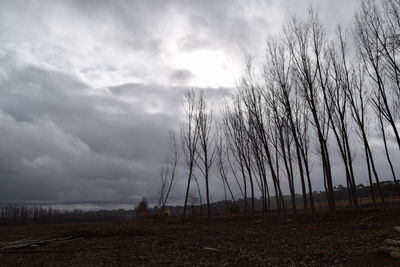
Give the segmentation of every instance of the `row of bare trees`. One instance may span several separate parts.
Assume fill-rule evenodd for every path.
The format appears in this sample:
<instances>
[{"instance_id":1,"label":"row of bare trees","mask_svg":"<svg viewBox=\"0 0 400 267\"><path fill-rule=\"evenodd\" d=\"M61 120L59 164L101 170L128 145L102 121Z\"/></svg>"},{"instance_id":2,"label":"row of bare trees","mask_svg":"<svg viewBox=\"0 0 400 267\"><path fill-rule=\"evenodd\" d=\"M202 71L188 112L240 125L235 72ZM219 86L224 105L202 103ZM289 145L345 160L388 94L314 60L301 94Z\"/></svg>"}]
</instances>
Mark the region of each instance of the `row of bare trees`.
<instances>
[{"instance_id":1,"label":"row of bare trees","mask_svg":"<svg viewBox=\"0 0 400 267\"><path fill-rule=\"evenodd\" d=\"M225 197L236 203L235 192L239 193L245 201L245 210L255 214L254 198L261 194L265 215L271 211L271 197L275 197L278 213L287 213L287 204L284 198L283 184L287 185L291 200L291 211L296 214L296 193L298 189L302 197L302 207L305 212L314 211L312 164L321 166L321 176L314 179L322 179L329 209L335 210L334 182L336 178L332 166L332 158L335 152L339 156L346 180L348 199L351 206L358 209L357 180L363 178L355 172L354 159L359 151L367 169L373 203L377 205L377 197L384 207L385 202L373 146L382 145L391 174L400 197L400 192L395 168L397 160L390 149L393 144L400 150L399 124L400 96L400 67L397 57L400 47L400 0L375 1L365 0L356 13L353 25L346 29L338 27L334 36L328 36L315 11L310 8L307 20L294 19L283 28L283 34L268 38L264 63L259 66L249 59L242 77L233 96L221 109L220 116L213 118L213 112L207 105L202 91L197 96L195 90L188 91L184 97L185 120L181 128L181 144L188 173L183 215L185 216L190 188L195 184L201 203L202 191L199 185L204 184L207 204L207 214L210 215L210 180L217 176L222 183ZM163 171L162 177L170 175L169 180L163 177L162 184L168 198L179 156L176 140L172 138L172 171ZM165 207L165 192L159 200ZM377 129L378 134L371 133ZM298 178L300 187L296 186Z\"/></svg>"},{"instance_id":2,"label":"row of bare trees","mask_svg":"<svg viewBox=\"0 0 400 267\"><path fill-rule=\"evenodd\" d=\"M72 210L62 210L50 207L36 206L30 206L10 203L6 205L4 204L0 205L0 225L21 224L39 224L62 223L92 222L107 221L112 221L131 220L133 216L131 211L119 210L102 210L94 211Z\"/></svg>"}]
</instances>

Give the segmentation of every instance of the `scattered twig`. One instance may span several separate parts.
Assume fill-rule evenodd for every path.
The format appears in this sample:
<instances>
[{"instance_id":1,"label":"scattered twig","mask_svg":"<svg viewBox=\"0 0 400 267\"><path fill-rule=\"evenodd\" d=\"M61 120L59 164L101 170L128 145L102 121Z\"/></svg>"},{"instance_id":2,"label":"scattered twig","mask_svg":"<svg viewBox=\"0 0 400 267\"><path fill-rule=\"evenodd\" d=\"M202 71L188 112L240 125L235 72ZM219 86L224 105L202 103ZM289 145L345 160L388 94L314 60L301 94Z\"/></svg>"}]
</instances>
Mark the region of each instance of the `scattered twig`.
<instances>
[{"instance_id":1,"label":"scattered twig","mask_svg":"<svg viewBox=\"0 0 400 267\"><path fill-rule=\"evenodd\" d=\"M295 262L289 257L287 257L288 261L292 264L289 266L296 266Z\"/></svg>"},{"instance_id":2,"label":"scattered twig","mask_svg":"<svg viewBox=\"0 0 400 267\"><path fill-rule=\"evenodd\" d=\"M207 247L203 247L203 249L208 250L215 251L219 251L219 249L215 248Z\"/></svg>"}]
</instances>

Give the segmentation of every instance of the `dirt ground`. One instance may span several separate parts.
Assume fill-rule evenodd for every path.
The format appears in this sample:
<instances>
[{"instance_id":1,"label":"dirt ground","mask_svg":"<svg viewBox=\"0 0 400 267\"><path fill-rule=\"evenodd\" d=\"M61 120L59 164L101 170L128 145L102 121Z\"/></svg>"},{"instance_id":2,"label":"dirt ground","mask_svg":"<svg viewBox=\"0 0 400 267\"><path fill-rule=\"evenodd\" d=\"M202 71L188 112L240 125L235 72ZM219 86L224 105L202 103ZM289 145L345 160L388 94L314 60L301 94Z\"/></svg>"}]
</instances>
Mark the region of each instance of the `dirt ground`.
<instances>
[{"instance_id":1,"label":"dirt ground","mask_svg":"<svg viewBox=\"0 0 400 267\"><path fill-rule=\"evenodd\" d=\"M40 239L69 238L65 241L45 243L28 247L0 250L0 265L9 266L201 266L343 266L400 266L400 263L385 256L376 254L374 249L383 245L386 238L400 238L400 233L394 232L393 227L400 224L400 209L384 211L378 210L364 210L356 212L343 211L332 214L324 213L309 215L261 217L251 218L240 216L219 217L208 220L201 218L190 218L184 222L170 217L169 222L157 223L149 221L143 222L122 222L40 225L0 226L0 244L23 239Z\"/></svg>"}]
</instances>

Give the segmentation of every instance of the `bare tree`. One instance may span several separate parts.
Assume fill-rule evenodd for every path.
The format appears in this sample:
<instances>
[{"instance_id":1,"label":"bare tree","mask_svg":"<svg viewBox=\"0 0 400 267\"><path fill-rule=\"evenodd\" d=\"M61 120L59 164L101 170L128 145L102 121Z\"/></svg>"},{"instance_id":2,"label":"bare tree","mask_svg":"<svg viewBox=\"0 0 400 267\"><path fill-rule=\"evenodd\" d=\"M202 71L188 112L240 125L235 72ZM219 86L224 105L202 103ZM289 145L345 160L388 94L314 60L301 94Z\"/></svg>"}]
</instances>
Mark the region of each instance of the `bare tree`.
<instances>
[{"instance_id":1,"label":"bare tree","mask_svg":"<svg viewBox=\"0 0 400 267\"><path fill-rule=\"evenodd\" d=\"M197 122L199 139L197 151L198 155L196 162L197 165L204 176L205 180L206 188L207 212L207 216L210 217L210 203L209 184L210 170L215 158L216 149L215 140L215 133L212 128L213 126L213 119L212 110L208 110L204 98L204 94L202 90L198 96L196 111L197 109Z\"/></svg>"},{"instance_id":2,"label":"bare tree","mask_svg":"<svg viewBox=\"0 0 400 267\"><path fill-rule=\"evenodd\" d=\"M335 199L333 189L333 183L327 136L328 133L324 106L320 91L325 90L326 84L326 70L324 69L322 53L323 45L325 41L324 30L318 19L316 14L310 9L309 18L307 22L301 22L296 19L293 20L290 26L286 30L286 41L293 60L293 74L304 98L312 118L312 125L317 135L319 145L319 149L324 175L324 181L327 187L328 204L331 211L335 209Z\"/></svg>"},{"instance_id":3,"label":"bare tree","mask_svg":"<svg viewBox=\"0 0 400 267\"><path fill-rule=\"evenodd\" d=\"M252 61L249 59L246 66L246 74L241 80L239 96L241 97L248 124L249 129L247 129L247 133L253 131L257 134L254 140L261 144L263 149L262 156L265 160L269 168L275 191L276 202L279 213L284 206L278 174L276 167L277 162L274 157L273 142L277 140L273 138L273 131L270 126L274 124L272 123L273 115L273 111L265 104L271 101L271 95L269 90L262 90L267 88L262 88L256 84L253 74ZM247 158L251 158L249 154ZM253 136L248 134L247 134L247 136ZM266 181L265 184L267 186Z\"/></svg>"},{"instance_id":4,"label":"bare tree","mask_svg":"<svg viewBox=\"0 0 400 267\"><path fill-rule=\"evenodd\" d=\"M285 46L284 43L274 39L270 39L267 45L267 58L268 62L265 67L265 79L269 80L272 84L273 89L271 90L276 96L276 101L279 101L282 107L281 114L282 117L277 120L277 122L282 122L279 128L289 130L292 137L295 143L295 147L300 176L303 199L303 206L306 212L307 210L307 204L306 187L302 160L302 156L300 150L301 146L294 115L297 111L293 107L293 94L290 69L291 70L292 59ZM293 178L291 166L292 166L289 148L285 149L285 144L284 140L290 141L290 136L285 136L281 132L281 147L288 176L292 199L292 206L295 205L295 196ZM287 156L290 156L290 162L287 161ZM314 212L314 206L312 201L312 208Z\"/></svg>"},{"instance_id":5,"label":"bare tree","mask_svg":"<svg viewBox=\"0 0 400 267\"><path fill-rule=\"evenodd\" d=\"M382 190L381 190L379 178L376 170L375 163L370 144L368 137L367 120L367 110L370 97L366 88L364 84L365 76L365 68L361 65L357 65L353 70L354 76L352 80L352 84L347 89L346 94L348 98L351 109L351 114L357 126L357 133L362 142L364 148L364 152L367 165L368 175L369 181L370 183L371 195L374 205L376 205L374 186L372 179L372 175L374 175L379 194L382 202L384 205L384 198Z\"/></svg>"},{"instance_id":6,"label":"bare tree","mask_svg":"<svg viewBox=\"0 0 400 267\"><path fill-rule=\"evenodd\" d=\"M198 177L197 178L196 173L193 174L193 179L195 182L197 190L198 195L199 211L200 215L202 215L203 201L201 190Z\"/></svg>"},{"instance_id":7,"label":"bare tree","mask_svg":"<svg viewBox=\"0 0 400 267\"><path fill-rule=\"evenodd\" d=\"M161 167L160 175L161 179L160 195L157 207L160 212L160 216L164 216L165 207L168 201L170 194L175 182L175 178L177 167L179 160L179 150L175 134L174 132L170 132L169 139L169 152L166 157L166 165Z\"/></svg>"},{"instance_id":8,"label":"bare tree","mask_svg":"<svg viewBox=\"0 0 400 267\"><path fill-rule=\"evenodd\" d=\"M191 214L194 215L195 213L195 205L198 205L199 204L199 198L197 196L198 194L194 192L196 191L190 190L188 197L188 202L191 207ZM200 207L201 205L201 204L199 205Z\"/></svg>"},{"instance_id":9,"label":"bare tree","mask_svg":"<svg viewBox=\"0 0 400 267\"><path fill-rule=\"evenodd\" d=\"M386 158L388 162L392 175L393 180L396 188L397 195L400 196L400 186L398 181L396 175L391 157L389 152L387 136L385 124L382 113L377 110L378 124L379 133L379 137L381 138L384 145L384 149ZM379 102L379 96L378 98L378 104Z\"/></svg>"},{"instance_id":10,"label":"bare tree","mask_svg":"<svg viewBox=\"0 0 400 267\"><path fill-rule=\"evenodd\" d=\"M226 157L229 167L230 171L231 171L233 176L235 180L242 197L244 198L242 199L246 199L246 195L239 181L238 175L237 172L238 167L235 166L234 163L232 163L230 154L234 153L231 149L231 147L227 137L225 133L225 138L226 146L225 153ZM244 169L239 167L240 171ZM239 161L234 161L237 162ZM243 172L242 173L244 176Z\"/></svg>"},{"instance_id":11,"label":"bare tree","mask_svg":"<svg viewBox=\"0 0 400 267\"><path fill-rule=\"evenodd\" d=\"M228 143L233 156L240 170L243 182L243 188L239 187L241 190L243 196L244 196L245 209L246 213L248 208L247 185L247 176L249 172L248 143L245 127L244 123L243 112L241 105L240 98L236 97L233 101L231 108L226 108L225 114L223 119L224 123L225 135L227 138L227 143ZM228 161L230 165L233 172L234 172L235 168L231 161L228 155ZM251 175L251 169L250 172Z\"/></svg>"},{"instance_id":12,"label":"bare tree","mask_svg":"<svg viewBox=\"0 0 400 267\"><path fill-rule=\"evenodd\" d=\"M282 157L283 152L280 149L281 135L284 131L285 123L284 109L278 103L276 94L275 90L270 90L269 98L268 96L267 101L267 106L271 109L269 114L271 115L267 116L271 130L268 132L269 138L269 142L271 143L274 150L275 172L275 180L273 177L273 182L275 190L278 212L279 214L282 210L285 214L285 204L281 188L280 177L280 160ZM274 175L271 176L274 177Z\"/></svg>"},{"instance_id":13,"label":"bare tree","mask_svg":"<svg viewBox=\"0 0 400 267\"><path fill-rule=\"evenodd\" d=\"M358 208L358 201L353 165L352 153L349 142L348 115L347 111L349 107L348 100L346 96L346 90L350 85L351 79L347 64L346 47L346 43L340 26L338 29L338 41L339 50L333 42L327 52L330 64L329 75L330 78L327 83L326 90L323 91L323 96L331 128L333 132L344 166L345 171L350 203L352 205L356 208Z\"/></svg>"},{"instance_id":14,"label":"bare tree","mask_svg":"<svg viewBox=\"0 0 400 267\"><path fill-rule=\"evenodd\" d=\"M216 164L219 175L221 180L223 184L225 199L226 202L227 200L227 189L234 205L236 207L236 203L235 199L228 177L229 173L228 172L229 168L226 167L226 159L225 157L228 150L227 151L226 146L224 143L223 135L220 135L219 140L217 143L216 150L216 160L217 164Z\"/></svg>"},{"instance_id":15,"label":"bare tree","mask_svg":"<svg viewBox=\"0 0 400 267\"><path fill-rule=\"evenodd\" d=\"M270 212L270 203L269 188L267 180L267 171L265 165L265 156L262 147L259 145L260 141L254 128L255 127L249 127L249 131L248 133L251 144L251 151L253 162L254 168L259 176L259 180L256 179L258 185L261 191L262 195L262 202L263 212L265 215Z\"/></svg>"},{"instance_id":16,"label":"bare tree","mask_svg":"<svg viewBox=\"0 0 400 267\"><path fill-rule=\"evenodd\" d=\"M362 2L361 8L356 15L354 30L354 35L360 57L365 65L366 72L374 85L372 103L391 127L395 136L400 151L400 135L396 123L398 118L400 89L400 66L397 57L400 46L399 39L400 32L399 15L400 2L395 0L383 1L381 6L378 6L376 2L371 0L367 0Z\"/></svg>"},{"instance_id":17,"label":"bare tree","mask_svg":"<svg viewBox=\"0 0 400 267\"><path fill-rule=\"evenodd\" d=\"M186 190L184 206L183 213L183 217L185 217L186 213L187 204L191 181L193 177L195 164L197 155L197 146L199 138L199 130L196 109L196 97L195 92L193 89L186 92L184 98L183 102L185 113L185 121L181 127L181 133L182 145L185 158L188 169L188 180Z\"/></svg>"}]
</instances>

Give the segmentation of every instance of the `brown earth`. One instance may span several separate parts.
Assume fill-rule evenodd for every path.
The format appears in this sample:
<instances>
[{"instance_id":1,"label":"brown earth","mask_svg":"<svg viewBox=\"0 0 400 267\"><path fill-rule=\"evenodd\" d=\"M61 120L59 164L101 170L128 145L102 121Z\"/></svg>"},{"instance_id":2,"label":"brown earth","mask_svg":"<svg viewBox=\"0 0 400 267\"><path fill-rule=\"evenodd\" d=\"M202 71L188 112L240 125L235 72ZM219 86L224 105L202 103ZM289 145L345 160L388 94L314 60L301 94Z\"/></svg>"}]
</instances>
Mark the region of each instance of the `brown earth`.
<instances>
[{"instance_id":1,"label":"brown earth","mask_svg":"<svg viewBox=\"0 0 400 267\"><path fill-rule=\"evenodd\" d=\"M385 256L376 254L373 249L383 245L386 238L400 239L400 233L394 232L393 227L400 224L400 209L386 211L376 210L364 210L356 212L342 211L331 214L323 213L312 215L282 216L248 218L244 216L235 216L215 217L209 220L202 218L190 218L183 222L175 218L169 218L169 222L157 223L149 221L143 222L122 222L40 225L0 226L0 242L28 239L47 239L69 237L70 240L62 242L50 242L29 247L0 250L0 265L9 266L199 266L330 266L334 265L355 266L400 266L400 263Z\"/></svg>"}]
</instances>

